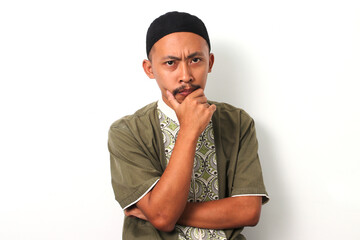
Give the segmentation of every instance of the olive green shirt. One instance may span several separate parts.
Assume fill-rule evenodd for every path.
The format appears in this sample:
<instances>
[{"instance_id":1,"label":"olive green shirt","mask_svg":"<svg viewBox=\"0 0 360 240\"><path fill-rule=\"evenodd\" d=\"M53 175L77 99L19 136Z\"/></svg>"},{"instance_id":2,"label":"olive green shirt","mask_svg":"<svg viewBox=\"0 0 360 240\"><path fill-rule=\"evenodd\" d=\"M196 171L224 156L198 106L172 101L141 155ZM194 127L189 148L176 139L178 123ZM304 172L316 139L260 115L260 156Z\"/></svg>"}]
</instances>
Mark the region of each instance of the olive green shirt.
<instances>
[{"instance_id":1,"label":"olive green shirt","mask_svg":"<svg viewBox=\"0 0 360 240\"><path fill-rule=\"evenodd\" d=\"M125 209L138 201L156 184L165 170L167 163L165 155L162 135L157 110L157 103L155 102L144 107L132 115L126 116L113 123L109 131L109 140L108 144L110 153L112 182L116 200L120 203L121 207ZM268 199L263 181L261 168L257 152L258 147L253 119L245 111L234 107L228 104L212 102L218 107L212 118L215 140L215 145L217 160L219 188L219 198L246 195L262 195L264 204ZM136 218L125 217L123 229L123 240L140 239L177 239L178 235L177 230L169 233L159 231L149 222ZM228 239L245 239L241 234L242 228L224 230Z\"/></svg>"}]
</instances>

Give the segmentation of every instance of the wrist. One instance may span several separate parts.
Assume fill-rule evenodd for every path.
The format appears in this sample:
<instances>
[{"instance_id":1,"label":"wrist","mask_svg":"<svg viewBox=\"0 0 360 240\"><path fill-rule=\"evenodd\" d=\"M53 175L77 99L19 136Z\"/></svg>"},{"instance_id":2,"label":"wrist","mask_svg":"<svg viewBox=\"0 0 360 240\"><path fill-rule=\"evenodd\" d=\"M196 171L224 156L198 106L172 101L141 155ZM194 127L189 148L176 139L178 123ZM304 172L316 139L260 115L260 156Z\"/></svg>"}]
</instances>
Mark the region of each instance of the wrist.
<instances>
[{"instance_id":1,"label":"wrist","mask_svg":"<svg viewBox=\"0 0 360 240\"><path fill-rule=\"evenodd\" d=\"M190 128L181 128L180 126L180 129L178 133L177 140L175 141L184 141L188 143L193 144L196 146L200 133L199 135L197 132Z\"/></svg>"}]
</instances>

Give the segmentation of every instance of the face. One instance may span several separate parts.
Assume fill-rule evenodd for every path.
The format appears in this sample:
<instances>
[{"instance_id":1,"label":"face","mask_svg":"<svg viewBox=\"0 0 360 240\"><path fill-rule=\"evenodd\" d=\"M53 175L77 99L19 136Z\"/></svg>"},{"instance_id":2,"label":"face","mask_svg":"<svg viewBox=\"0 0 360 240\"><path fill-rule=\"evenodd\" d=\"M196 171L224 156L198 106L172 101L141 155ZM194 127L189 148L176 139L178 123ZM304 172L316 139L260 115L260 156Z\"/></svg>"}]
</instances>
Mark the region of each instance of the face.
<instances>
[{"instance_id":1,"label":"face","mask_svg":"<svg viewBox=\"0 0 360 240\"><path fill-rule=\"evenodd\" d=\"M167 35L154 44L150 52L149 57L150 60L143 60L143 67L145 72L149 77L156 80L161 91L164 102L171 107L170 103L167 99L166 91L169 90L180 104L190 93L199 88L205 89L206 82L208 73L211 72L214 60L213 54L210 54L208 46L205 40L200 36L196 34L187 32L178 32Z\"/></svg>"}]
</instances>

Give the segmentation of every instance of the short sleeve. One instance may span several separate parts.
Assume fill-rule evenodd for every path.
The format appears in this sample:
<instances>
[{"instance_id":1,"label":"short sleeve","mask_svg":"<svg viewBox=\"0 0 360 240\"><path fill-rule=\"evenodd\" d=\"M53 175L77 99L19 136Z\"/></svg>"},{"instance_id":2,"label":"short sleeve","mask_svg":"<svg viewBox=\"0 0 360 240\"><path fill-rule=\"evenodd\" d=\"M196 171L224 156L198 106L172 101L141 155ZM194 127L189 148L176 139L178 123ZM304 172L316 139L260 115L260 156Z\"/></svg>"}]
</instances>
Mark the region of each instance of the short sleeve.
<instances>
[{"instance_id":1,"label":"short sleeve","mask_svg":"<svg viewBox=\"0 0 360 240\"><path fill-rule=\"evenodd\" d=\"M121 207L124 209L132 205L141 199L149 191L150 191L160 178L162 171L159 162L155 159L151 149L149 149L149 144L143 143L135 131L130 130L128 126L120 121L120 122L112 125L109 131L109 135L108 146L110 154L112 184L116 200L120 203Z\"/></svg>"},{"instance_id":2,"label":"short sleeve","mask_svg":"<svg viewBox=\"0 0 360 240\"><path fill-rule=\"evenodd\" d=\"M240 143L234 175L234 181L231 196L262 196L263 200L263 203L266 203L269 199L264 185L261 167L258 154L258 142L256 136L255 125L253 119L243 112L241 118L240 139Z\"/></svg>"}]
</instances>

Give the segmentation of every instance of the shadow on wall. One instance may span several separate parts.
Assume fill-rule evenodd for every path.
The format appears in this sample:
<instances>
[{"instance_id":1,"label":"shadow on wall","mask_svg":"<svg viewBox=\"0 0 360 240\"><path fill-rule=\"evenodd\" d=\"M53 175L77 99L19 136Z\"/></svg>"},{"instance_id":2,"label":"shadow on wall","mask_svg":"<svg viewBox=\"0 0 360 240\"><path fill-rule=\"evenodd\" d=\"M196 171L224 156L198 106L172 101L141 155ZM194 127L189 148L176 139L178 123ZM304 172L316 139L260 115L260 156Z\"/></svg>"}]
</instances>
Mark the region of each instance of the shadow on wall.
<instances>
[{"instance_id":1,"label":"shadow on wall","mask_svg":"<svg viewBox=\"0 0 360 240\"><path fill-rule=\"evenodd\" d=\"M242 103L250 89L244 80L249 79L246 61L246 57L242 54L240 48L232 45L232 43L220 42L215 42L212 51L214 53L215 59L214 65L212 71L208 76L206 91L207 97L212 100L222 102L226 102L238 106Z\"/></svg>"},{"instance_id":2,"label":"shadow on wall","mask_svg":"<svg viewBox=\"0 0 360 240\"><path fill-rule=\"evenodd\" d=\"M270 198L269 202L263 206L261 219L258 225L254 228L245 228L244 233L248 240L255 239L281 239L289 229L292 212L290 208L290 202L285 190L286 180L280 170L281 166L278 165L280 156L277 152L276 136L271 136L271 130L264 127L261 123L266 120L255 119L258 139L259 141L259 153L262 166L265 184ZM213 50L215 57L215 62L212 73L209 76L206 90L206 94L209 99L222 102L226 102L246 110L246 106L251 105L251 101L256 101L258 92L256 88L256 73L252 72L256 67L246 55L242 53L240 45L237 46L232 43L221 42L217 42L213 44L217 48Z\"/></svg>"},{"instance_id":3,"label":"shadow on wall","mask_svg":"<svg viewBox=\"0 0 360 240\"><path fill-rule=\"evenodd\" d=\"M241 78L238 73L242 73L241 69L235 70L240 67L234 61L234 59L238 59L239 56L234 56L225 45L221 45L221 43L216 43L216 49L213 48L212 51L214 53L215 59L214 65L212 71L208 76L207 84L206 89L206 94L209 99L220 102L224 102L233 103L238 102L238 94L235 90L240 88L239 78L240 80Z\"/></svg>"},{"instance_id":4,"label":"shadow on wall","mask_svg":"<svg viewBox=\"0 0 360 240\"><path fill-rule=\"evenodd\" d=\"M259 239L264 240L283 239L283 236L289 236L289 232L291 232L293 210L291 208L289 197L286 190L286 179L284 179L284 175L281 171L282 167L278 165L280 157L275 136L272 136L269 129L266 129L259 121L256 124L256 130L259 143L259 154L263 172L265 184L270 198L270 201L265 205L262 208L261 218L259 223L256 227L252 228L251 227L245 228L244 233L248 240L255 240Z\"/></svg>"}]
</instances>

